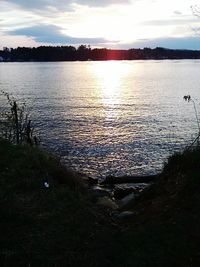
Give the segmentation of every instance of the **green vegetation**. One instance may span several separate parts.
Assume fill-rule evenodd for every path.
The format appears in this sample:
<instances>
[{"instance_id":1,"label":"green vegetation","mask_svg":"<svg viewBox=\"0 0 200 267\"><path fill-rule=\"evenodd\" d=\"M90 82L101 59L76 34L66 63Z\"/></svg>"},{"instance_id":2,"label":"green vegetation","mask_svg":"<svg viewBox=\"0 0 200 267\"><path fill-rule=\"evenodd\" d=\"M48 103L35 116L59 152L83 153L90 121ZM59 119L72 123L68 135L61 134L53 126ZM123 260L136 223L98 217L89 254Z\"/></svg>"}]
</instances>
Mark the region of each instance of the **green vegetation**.
<instances>
[{"instance_id":1,"label":"green vegetation","mask_svg":"<svg viewBox=\"0 0 200 267\"><path fill-rule=\"evenodd\" d=\"M0 118L0 137L4 137L3 138L8 140L13 143L20 144L25 143L31 145L37 145L39 141L38 137L34 134L34 128L27 112L25 112L26 104L24 103L19 104L14 97L10 96L7 92L1 91L1 95L3 95L6 99L4 109L3 111L1 107Z\"/></svg>"},{"instance_id":2,"label":"green vegetation","mask_svg":"<svg viewBox=\"0 0 200 267\"><path fill-rule=\"evenodd\" d=\"M59 266L65 263L68 266L97 266L96 261L102 257L102 251L97 249L96 237L101 244L102 235L102 224L104 225L105 217L92 203L90 198L85 191L83 184L78 176L62 167L57 160L47 153L38 148L34 148L26 145L14 145L2 140L0 142L0 233L1 237L0 242L0 266L54 266L53 262ZM103 227L104 235L108 234L105 226ZM46 181L49 187L44 186Z\"/></svg>"},{"instance_id":3,"label":"green vegetation","mask_svg":"<svg viewBox=\"0 0 200 267\"><path fill-rule=\"evenodd\" d=\"M25 61L29 62L42 61L78 61L76 60L83 61L92 60L96 61L103 60L141 60L139 59L147 60L152 59L156 60L171 59L200 59L200 50L192 50L170 49L161 47L157 47L153 49L149 48L137 49L134 48L126 50L118 49L96 48L92 48L89 46L81 45L77 48L72 46L46 46L34 47L32 48L28 47L8 48L6 47L2 50L0 50L0 56L4 62L14 62L16 61L21 62Z\"/></svg>"},{"instance_id":4,"label":"green vegetation","mask_svg":"<svg viewBox=\"0 0 200 267\"><path fill-rule=\"evenodd\" d=\"M145 191L136 202L129 204L125 210L134 210L136 215L132 218L121 220L113 219L107 211L95 206L94 200L87 192L79 176L61 166L58 160L51 155L38 148L25 145L15 145L0 139L0 258L1 266L103 266L131 267L140 266L200 266L200 147L177 154L170 158L162 173L153 186Z\"/></svg>"},{"instance_id":5,"label":"green vegetation","mask_svg":"<svg viewBox=\"0 0 200 267\"><path fill-rule=\"evenodd\" d=\"M162 173L155 183L147 190L133 203L129 203L125 210L134 211L135 217L119 221L113 217L109 210L102 209L94 204L95 198L89 195L81 177L63 167L55 157L33 144L37 144L37 137L34 136L31 121L25 111L25 104L20 105L6 93L2 92L7 99L7 107L5 112L1 112L0 125L0 136L4 138L0 140L0 266L82 266L101 267L112 266L139 267L146 266L150 267L163 266L200 266L200 147L188 148L182 153L176 154L170 158ZM184 96L185 101L191 101L191 96ZM195 104L193 101L198 125L199 123ZM199 140L199 134L192 144Z\"/></svg>"},{"instance_id":6,"label":"green vegetation","mask_svg":"<svg viewBox=\"0 0 200 267\"><path fill-rule=\"evenodd\" d=\"M183 98L185 101L192 102L194 109L194 111L196 119L198 130L198 134L197 136L193 141L189 148L193 147L195 144L199 145L200 131L200 123L198 113L197 106L195 100L193 100L193 98L189 95L185 95Z\"/></svg>"},{"instance_id":7,"label":"green vegetation","mask_svg":"<svg viewBox=\"0 0 200 267\"><path fill-rule=\"evenodd\" d=\"M147 190L138 200L136 204L131 207L138 212L138 215L130 225L129 229L124 237L129 247L129 263L133 260L135 266L200 266L200 178L200 148L196 147L191 150L187 150L182 153L178 153L170 158L159 178L151 188ZM132 266L130 264L125 266Z\"/></svg>"}]
</instances>

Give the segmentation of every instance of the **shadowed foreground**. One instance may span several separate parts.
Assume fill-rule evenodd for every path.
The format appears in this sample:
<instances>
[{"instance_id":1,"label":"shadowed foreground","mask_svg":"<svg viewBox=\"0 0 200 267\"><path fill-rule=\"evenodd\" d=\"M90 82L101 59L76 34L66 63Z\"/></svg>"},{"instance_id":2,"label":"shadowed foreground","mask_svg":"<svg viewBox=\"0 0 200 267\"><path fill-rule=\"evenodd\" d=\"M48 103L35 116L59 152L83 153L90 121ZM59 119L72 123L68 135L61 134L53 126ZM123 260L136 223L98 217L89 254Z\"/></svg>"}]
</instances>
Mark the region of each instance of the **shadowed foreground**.
<instances>
[{"instance_id":1,"label":"shadowed foreground","mask_svg":"<svg viewBox=\"0 0 200 267\"><path fill-rule=\"evenodd\" d=\"M95 199L89 195L79 176L67 170L59 164L58 160L37 148L32 148L28 146L17 146L0 140L0 266L116 266L200 266L200 149L173 156L159 178L151 188L146 190L136 202L130 203L125 209L135 211L135 216L125 220L113 220L110 211L97 207L94 203Z\"/></svg>"}]
</instances>

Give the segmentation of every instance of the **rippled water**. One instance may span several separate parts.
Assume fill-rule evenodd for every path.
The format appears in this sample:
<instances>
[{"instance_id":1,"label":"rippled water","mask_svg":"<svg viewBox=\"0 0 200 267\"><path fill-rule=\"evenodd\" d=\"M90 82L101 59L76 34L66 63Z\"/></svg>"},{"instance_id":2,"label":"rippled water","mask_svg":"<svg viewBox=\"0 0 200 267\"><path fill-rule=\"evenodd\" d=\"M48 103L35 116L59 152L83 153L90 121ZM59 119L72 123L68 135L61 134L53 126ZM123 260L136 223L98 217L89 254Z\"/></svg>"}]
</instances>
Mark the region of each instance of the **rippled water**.
<instances>
[{"instance_id":1,"label":"rippled water","mask_svg":"<svg viewBox=\"0 0 200 267\"><path fill-rule=\"evenodd\" d=\"M164 61L124 61L37 63L0 63L0 88L12 94L19 100L26 100L28 108L42 139L43 143L61 156L67 165L79 171L92 176L102 177L109 174L117 175L132 174L152 174L160 171L169 154L176 150L182 149L197 133L197 127L193 105L183 101L183 96L188 93L195 99L198 109L200 97L200 77L199 72L200 60L191 60L173 61L168 60Z\"/></svg>"}]
</instances>

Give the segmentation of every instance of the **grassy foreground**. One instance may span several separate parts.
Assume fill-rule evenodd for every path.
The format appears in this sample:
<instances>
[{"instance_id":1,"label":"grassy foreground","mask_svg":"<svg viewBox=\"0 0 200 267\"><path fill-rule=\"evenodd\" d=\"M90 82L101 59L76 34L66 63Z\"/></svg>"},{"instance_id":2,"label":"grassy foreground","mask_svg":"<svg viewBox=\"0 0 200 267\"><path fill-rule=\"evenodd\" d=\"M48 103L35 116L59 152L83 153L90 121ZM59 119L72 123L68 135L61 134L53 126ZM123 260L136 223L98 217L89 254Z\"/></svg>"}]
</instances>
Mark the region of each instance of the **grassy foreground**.
<instances>
[{"instance_id":1,"label":"grassy foreground","mask_svg":"<svg viewBox=\"0 0 200 267\"><path fill-rule=\"evenodd\" d=\"M105 216L93 205L82 184L80 177L62 167L57 160L50 155L37 148L32 148L29 146L12 145L6 141L1 140L0 143L0 248L0 266L89 266L98 266L99 259L103 256L101 250L96 248L96 238L98 238L100 247L102 237L107 236L107 228L101 226L105 224ZM45 187L45 182L48 182L49 187Z\"/></svg>"},{"instance_id":2,"label":"grassy foreground","mask_svg":"<svg viewBox=\"0 0 200 267\"><path fill-rule=\"evenodd\" d=\"M60 166L59 162L50 155L36 148L12 145L5 141L0 140L0 266L103 266L133 267L150 266L200 266L200 148L190 151L175 155L171 158L156 183L149 189L135 202L129 205L126 209L135 211L136 215L132 219L113 222L105 211L97 208L83 186L80 177ZM45 182L49 183L49 187L45 187Z\"/></svg>"},{"instance_id":3,"label":"grassy foreground","mask_svg":"<svg viewBox=\"0 0 200 267\"><path fill-rule=\"evenodd\" d=\"M129 258L127 266L131 266L131 260L134 266L182 266L200 266L200 148L198 147L191 150L187 150L182 153L178 153L170 158L159 178L151 188L147 190L137 201L134 205L130 204L129 208L135 210L138 214L132 223L130 221L130 226L123 239L129 246L127 258Z\"/></svg>"}]
</instances>

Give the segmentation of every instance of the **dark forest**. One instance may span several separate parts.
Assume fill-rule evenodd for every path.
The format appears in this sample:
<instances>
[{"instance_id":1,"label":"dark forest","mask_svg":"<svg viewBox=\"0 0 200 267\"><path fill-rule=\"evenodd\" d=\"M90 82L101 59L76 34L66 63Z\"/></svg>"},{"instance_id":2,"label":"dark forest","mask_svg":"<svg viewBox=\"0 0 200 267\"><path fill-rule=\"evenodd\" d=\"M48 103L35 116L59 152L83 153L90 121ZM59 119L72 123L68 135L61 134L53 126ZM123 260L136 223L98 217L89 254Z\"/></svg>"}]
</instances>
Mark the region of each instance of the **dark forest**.
<instances>
[{"instance_id":1,"label":"dark forest","mask_svg":"<svg viewBox=\"0 0 200 267\"><path fill-rule=\"evenodd\" d=\"M10 48L4 47L3 50L0 50L0 61L9 62L38 61L87 61L91 60L95 61L102 60L149 60L153 59L155 60L170 59L200 59L200 50L177 50L169 49L158 47L154 49L149 48L137 49L121 50L102 48L93 48L93 49L89 46L81 45L77 48L70 46L42 46L35 48L22 47L14 48Z\"/></svg>"}]
</instances>

